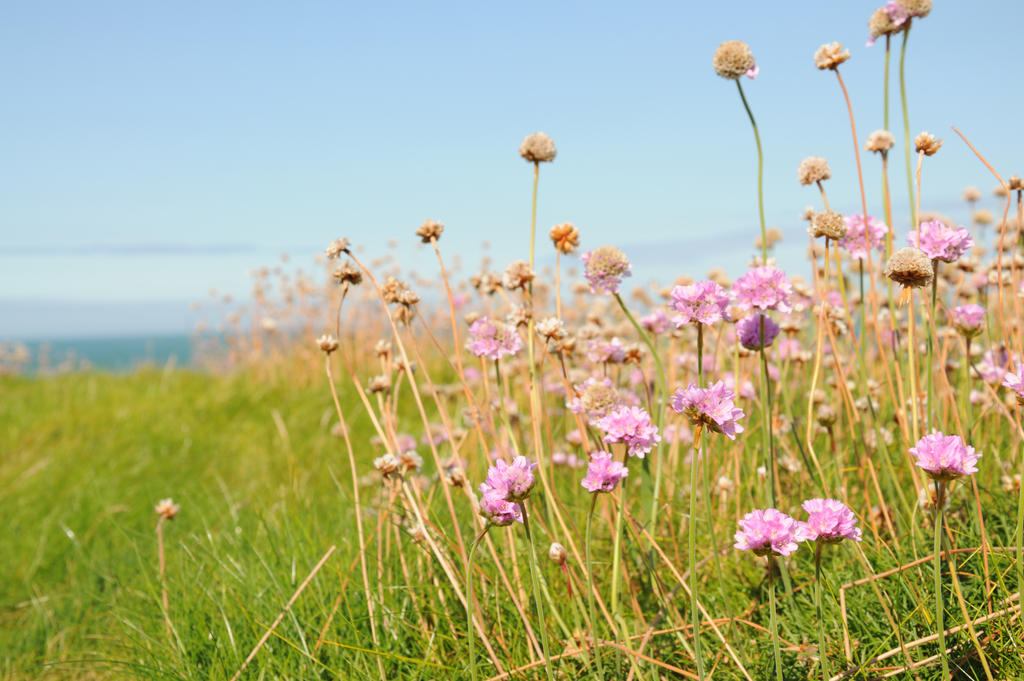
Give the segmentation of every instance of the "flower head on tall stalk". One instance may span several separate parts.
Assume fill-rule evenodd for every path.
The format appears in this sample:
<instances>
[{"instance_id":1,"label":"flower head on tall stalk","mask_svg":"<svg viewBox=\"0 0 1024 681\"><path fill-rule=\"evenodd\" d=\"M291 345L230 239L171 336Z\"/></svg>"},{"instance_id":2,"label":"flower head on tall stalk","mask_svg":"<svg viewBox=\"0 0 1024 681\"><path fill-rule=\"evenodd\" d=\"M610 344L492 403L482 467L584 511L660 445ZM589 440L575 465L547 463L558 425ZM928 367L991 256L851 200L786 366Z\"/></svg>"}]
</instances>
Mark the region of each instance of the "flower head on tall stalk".
<instances>
[{"instance_id":1,"label":"flower head on tall stalk","mask_svg":"<svg viewBox=\"0 0 1024 681\"><path fill-rule=\"evenodd\" d=\"M622 463L615 460L609 452L600 451L593 453L588 464L587 473L580 483L584 488L593 493L609 493L616 487L621 480L628 476L628 468Z\"/></svg>"},{"instance_id":2,"label":"flower head on tall stalk","mask_svg":"<svg viewBox=\"0 0 1024 681\"><path fill-rule=\"evenodd\" d=\"M652 423L649 415L642 407L630 406L620 406L595 422L595 425L605 433L603 440L607 444L626 443L628 455L643 458L661 439L657 426Z\"/></svg>"},{"instance_id":3,"label":"flower head on tall stalk","mask_svg":"<svg viewBox=\"0 0 1024 681\"><path fill-rule=\"evenodd\" d=\"M519 153L526 161L531 163L552 162L558 153L554 142L548 135L542 132L535 132L525 137L522 142L519 148Z\"/></svg>"},{"instance_id":4,"label":"flower head on tall stalk","mask_svg":"<svg viewBox=\"0 0 1024 681\"><path fill-rule=\"evenodd\" d=\"M780 327L769 316L758 313L747 317L737 323L736 330L741 345L748 350L761 350L772 345L780 331Z\"/></svg>"},{"instance_id":5,"label":"flower head on tall stalk","mask_svg":"<svg viewBox=\"0 0 1024 681\"><path fill-rule=\"evenodd\" d=\"M726 290L716 282L706 280L687 285L675 286L670 292L672 308L678 313L672 317L672 321L678 329L689 323L696 323L706 325L712 325L723 320L728 320L727 309L730 302L730 298Z\"/></svg>"},{"instance_id":6,"label":"flower head on tall stalk","mask_svg":"<svg viewBox=\"0 0 1024 681\"><path fill-rule=\"evenodd\" d=\"M981 306L975 303L971 303L956 307L952 310L951 319L952 324L959 333L966 338L972 338L978 335L982 332L985 320L985 309Z\"/></svg>"},{"instance_id":7,"label":"flower head on tall stalk","mask_svg":"<svg viewBox=\"0 0 1024 681\"><path fill-rule=\"evenodd\" d=\"M837 245L849 252L850 260L859 261L867 260L867 249L865 245L865 233L870 247L880 251L884 249L886 236L889 230L885 223L869 215L865 221L864 215L852 214L844 217L847 227L846 235L837 240Z\"/></svg>"},{"instance_id":8,"label":"flower head on tall stalk","mask_svg":"<svg viewBox=\"0 0 1024 681\"><path fill-rule=\"evenodd\" d=\"M775 310L786 313L791 311L791 297L793 293L793 288L784 271L769 265L762 265L750 269L733 284L733 291L737 305L744 310L756 309L762 311Z\"/></svg>"},{"instance_id":9,"label":"flower head on tall stalk","mask_svg":"<svg viewBox=\"0 0 1024 681\"><path fill-rule=\"evenodd\" d=\"M912 230L908 236L908 243L924 252L930 259L942 261L947 263L956 261L971 249L973 245L973 241L968 230L964 228L953 228L938 219L921 222L918 230Z\"/></svg>"},{"instance_id":10,"label":"flower head on tall stalk","mask_svg":"<svg viewBox=\"0 0 1024 681\"><path fill-rule=\"evenodd\" d=\"M947 482L962 476L977 472L977 462L980 457L971 446L967 446L958 435L945 435L939 431L923 436L909 451L916 458L916 465L925 471L929 476L938 481Z\"/></svg>"},{"instance_id":11,"label":"flower head on tall stalk","mask_svg":"<svg viewBox=\"0 0 1024 681\"><path fill-rule=\"evenodd\" d=\"M931 258L918 248L910 247L904 247L892 254L887 262L883 272L889 279L901 285L906 289L920 288L928 285L932 282L934 275L934 269Z\"/></svg>"},{"instance_id":12,"label":"flower head on tall stalk","mask_svg":"<svg viewBox=\"0 0 1024 681\"><path fill-rule=\"evenodd\" d=\"M758 75L759 69L756 65L755 59L748 45L742 41L725 41L719 45L714 54L712 64L717 75L728 80L738 80L742 75L754 79Z\"/></svg>"},{"instance_id":13,"label":"flower head on tall stalk","mask_svg":"<svg viewBox=\"0 0 1024 681\"><path fill-rule=\"evenodd\" d=\"M867 43L869 47L881 36L890 36L900 32L908 16L905 10L899 6L896 0L892 0L885 6L877 9L871 16L868 22L869 34L869 39Z\"/></svg>"},{"instance_id":14,"label":"flower head on tall stalk","mask_svg":"<svg viewBox=\"0 0 1024 681\"><path fill-rule=\"evenodd\" d=\"M475 355L494 360L506 355L514 355L522 349L523 345L522 339L514 327L495 320L491 320L485 316L474 321L469 328L470 339L467 345L468 349Z\"/></svg>"},{"instance_id":15,"label":"flower head on tall stalk","mask_svg":"<svg viewBox=\"0 0 1024 681\"><path fill-rule=\"evenodd\" d=\"M584 264L584 273L593 293L599 293L614 294L618 293L622 279L631 275L631 264L623 251L613 246L602 246L585 253L580 257Z\"/></svg>"},{"instance_id":16,"label":"flower head on tall stalk","mask_svg":"<svg viewBox=\"0 0 1024 681\"><path fill-rule=\"evenodd\" d=\"M1019 363L1014 371L1007 371L1003 377L1002 385L1015 393L1016 399L1019 405L1024 406L1024 364Z\"/></svg>"},{"instance_id":17,"label":"flower head on tall stalk","mask_svg":"<svg viewBox=\"0 0 1024 681\"><path fill-rule=\"evenodd\" d=\"M671 402L673 410L686 416L695 427L708 429L713 432L724 434L734 440L737 434L743 432L744 428L737 421L745 416L743 410L734 406L734 395L721 380L706 388L700 388L691 383L686 389L679 388L673 396Z\"/></svg>"},{"instance_id":18,"label":"flower head on tall stalk","mask_svg":"<svg viewBox=\"0 0 1024 681\"><path fill-rule=\"evenodd\" d=\"M857 519L853 512L843 503L834 499L813 498L803 502L802 507L808 514L808 518L799 529L801 540L828 543L836 543L846 539L854 541L862 541L862 531L857 525Z\"/></svg>"},{"instance_id":19,"label":"flower head on tall stalk","mask_svg":"<svg viewBox=\"0 0 1024 681\"><path fill-rule=\"evenodd\" d=\"M803 540L803 530L800 522L776 509L769 508L763 510L757 509L746 514L739 522L739 527L734 536L734 548L741 550L750 550L761 557L772 553L787 556L799 549L798 542Z\"/></svg>"}]
</instances>

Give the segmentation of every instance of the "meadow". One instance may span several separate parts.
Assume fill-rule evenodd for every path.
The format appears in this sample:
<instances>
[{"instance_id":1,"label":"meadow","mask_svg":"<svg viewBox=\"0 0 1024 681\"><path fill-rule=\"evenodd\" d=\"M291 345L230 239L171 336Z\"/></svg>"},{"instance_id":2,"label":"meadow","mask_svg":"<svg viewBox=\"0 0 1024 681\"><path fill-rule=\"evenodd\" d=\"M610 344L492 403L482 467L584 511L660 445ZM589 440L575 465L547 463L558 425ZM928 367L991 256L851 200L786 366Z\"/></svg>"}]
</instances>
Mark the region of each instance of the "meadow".
<instances>
[{"instance_id":1,"label":"meadow","mask_svg":"<svg viewBox=\"0 0 1024 681\"><path fill-rule=\"evenodd\" d=\"M683 270L674 282L651 283L615 244L591 244L583 226L536 224L546 171L559 155L554 140L539 131L521 140L524 252L466 275L444 248L445 224L430 218L407 232L437 259L433 272L406 272L376 244L354 244L343 235L328 243L313 275L269 267L257 273L252 296L195 349L201 369L150 368L123 375L86 371L47 376L0 375L0 547L1 678L386 679L988 679L1024 678L1024 489L1024 328L1024 180L995 168L957 130L946 140L908 127L904 61L911 25L926 31L929 0L897 0L875 11L868 26L902 95L880 131L859 130L841 69L852 54L837 43L823 45L808 61L846 106L857 177L834 177L825 158L808 157L793 171L814 204L804 218L808 258L802 272L782 270L773 253L784 235L764 224L760 131L746 91L759 74L755 57L742 41L723 42L710 61L751 122L750 189L761 207L759 229L702 280ZM963 226L920 203L929 165L953 143L968 145L992 178L999 213L982 207L982 190L969 186L962 196L972 221ZM844 215L829 209L829 188L837 182L858 187L861 212ZM893 212L895 191L909 194L908 215ZM542 248L555 265L537 265ZM747 268L733 279L724 267Z\"/></svg>"}]
</instances>

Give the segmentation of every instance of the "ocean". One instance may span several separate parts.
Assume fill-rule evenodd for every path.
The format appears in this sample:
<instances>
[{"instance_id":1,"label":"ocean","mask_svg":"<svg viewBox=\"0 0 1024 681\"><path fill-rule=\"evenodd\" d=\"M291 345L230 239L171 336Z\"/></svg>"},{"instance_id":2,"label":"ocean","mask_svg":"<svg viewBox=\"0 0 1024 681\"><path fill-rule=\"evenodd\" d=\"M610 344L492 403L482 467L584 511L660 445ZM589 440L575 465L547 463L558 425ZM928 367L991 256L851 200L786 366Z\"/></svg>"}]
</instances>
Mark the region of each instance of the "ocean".
<instances>
[{"instance_id":1,"label":"ocean","mask_svg":"<svg viewBox=\"0 0 1024 681\"><path fill-rule=\"evenodd\" d=\"M170 362L179 367L191 367L193 360L193 338L186 334L169 335L100 337L69 339L20 341L13 344L24 346L28 352L27 362L21 370L29 374L55 370L94 369L118 372L130 371L143 366L164 367Z\"/></svg>"}]
</instances>

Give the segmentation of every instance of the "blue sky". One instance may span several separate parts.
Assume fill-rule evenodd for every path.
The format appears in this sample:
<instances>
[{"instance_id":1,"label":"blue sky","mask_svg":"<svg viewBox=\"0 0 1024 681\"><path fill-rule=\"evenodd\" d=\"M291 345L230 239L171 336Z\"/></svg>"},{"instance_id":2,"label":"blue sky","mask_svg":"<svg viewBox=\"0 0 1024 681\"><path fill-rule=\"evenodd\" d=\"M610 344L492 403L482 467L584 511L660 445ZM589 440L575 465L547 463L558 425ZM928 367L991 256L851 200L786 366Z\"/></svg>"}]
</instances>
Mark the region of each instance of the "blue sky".
<instances>
[{"instance_id":1,"label":"blue sky","mask_svg":"<svg viewBox=\"0 0 1024 681\"><path fill-rule=\"evenodd\" d=\"M811 58L818 45L838 39L854 53L842 69L853 99L860 137L882 126L883 44L865 48L867 18L880 1L730 3L420 3L92 2L18 3L7 7L0 29L0 79L6 92L0 118L0 314L0 336L132 331L131 314L88 316L74 330L53 321L52 308L141 309L158 303L174 313L136 320L140 332L188 330L187 301L203 298L210 287L244 297L252 270L286 252L303 265L333 237L345 234L372 254L385 253L388 237L402 238L402 261L430 272L431 261L415 248L412 232L427 217L447 224L442 246L473 264L485 238L498 265L526 255L531 169L515 152L524 134L543 129L558 143L559 158L542 169L539 226L570 220L581 229L585 248L614 242L631 253L638 282L685 273L700 276L713 264L742 270L757 230L754 142L734 85L715 76L709 62L720 41L741 38L751 44L762 73L744 86L762 130L766 159L765 195L768 220L791 236L779 257L796 269L805 244L799 213L817 197L795 181L796 167L805 155L827 156L835 176L828 186L834 209L860 211L846 109L833 74L816 71ZM995 182L949 128L956 124L1004 174L1021 171L1020 93L1013 76L1024 2L937 2L934 12L912 28L908 58L911 133L930 129L947 143L926 165L923 206L966 218L959 196L964 185L979 185L988 197ZM877 158L864 156L871 212L881 213ZM892 178L898 204L906 200L900 155ZM898 89L893 78L893 124L898 136ZM35 316L25 302L46 301ZM905 208L896 232L908 229Z\"/></svg>"}]
</instances>

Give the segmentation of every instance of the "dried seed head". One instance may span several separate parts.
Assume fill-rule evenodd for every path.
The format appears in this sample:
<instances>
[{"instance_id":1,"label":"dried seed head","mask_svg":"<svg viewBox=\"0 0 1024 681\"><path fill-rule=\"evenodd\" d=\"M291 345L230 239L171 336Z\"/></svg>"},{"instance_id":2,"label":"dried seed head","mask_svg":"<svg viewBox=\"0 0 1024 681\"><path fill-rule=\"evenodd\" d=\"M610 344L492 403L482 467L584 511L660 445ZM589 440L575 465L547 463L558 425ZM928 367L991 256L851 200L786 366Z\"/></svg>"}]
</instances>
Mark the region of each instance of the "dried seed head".
<instances>
[{"instance_id":1,"label":"dried seed head","mask_svg":"<svg viewBox=\"0 0 1024 681\"><path fill-rule=\"evenodd\" d=\"M566 336L566 332L564 324L558 317L551 316L540 320L536 324L536 330L539 335L547 340L559 340Z\"/></svg>"},{"instance_id":2,"label":"dried seed head","mask_svg":"<svg viewBox=\"0 0 1024 681\"><path fill-rule=\"evenodd\" d=\"M324 334L317 339L317 343L321 351L329 354L336 350L339 345L337 340L330 334Z\"/></svg>"},{"instance_id":3,"label":"dried seed head","mask_svg":"<svg viewBox=\"0 0 1024 681\"><path fill-rule=\"evenodd\" d=\"M553 542L550 546L548 553L549 558L555 563L560 566L565 564L567 557L567 550L563 545L557 542Z\"/></svg>"},{"instance_id":4,"label":"dried seed head","mask_svg":"<svg viewBox=\"0 0 1024 681\"><path fill-rule=\"evenodd\" d=\"M980 225L987 225L992 223L994 219L992 212L986 209L979 209L973 213L973 221Z\"/></svg>"},{"instance_id":5,"label":"dried seed head","mask_svg":"<svg viewBox=\"0 0 1024 681\"><path fill-rule=\"evenodd\" d=\"M825 158L812 156L802 160L798 168L798 179L801 185L810 185L831 178L831 172L829 167Z\"/></svg>"},{"instance_id":6,"label":"dried seed head","mask_svg":"<svg viewBox=\"0 0 1024 681\"><path fill-rule=\"evenodd\" d=\"M815 53L814 58L814 62L817 68L821 70L830 69L835 70L841 64L851 57L849 50L843 50L842 45L836 41L822 46Z\"/></svg>"},{"instance_id":7,"label":"dried seed head","mask_svg":"<svg viewBox=\"0 0 1024 681\"><path fill-rule=\"evenodd\" d=\"M506 269L502 276L502 284L504 288L510 291L521 289L525 289L535 276L534 272L527 262L521 261L513 261Z\"/></svg>"},{"instance_id":8,"label":"dried seed head","mask_svg":"<svg viewBox=\"0 0 1024 681\"><path fill-rule=\"evenodd\" d=\"M889 278L907 288L919 288L930 284L934 275L932 263L925 253L916 248L907 246L898 250L889 258L883 273Z\"/></svg>"},{"instance_id":9,"label":"dried seed head","mask_svg":"<svg viewBox=\"0 0 1024 681\"><path fill-rule=\"evenodd\" d=\"M426 220L416 231L416 235L420 237L423 243L429 243L433 240L439 240L445 226L441 223L433 220Z\"/></svg>"},{"instance_id":10,"label":"dried seed head","mask_svg":"<svg viewBox=\"0 0 1024 681\"><path fill-rule=\"evenodd\" d=\"M865 146L866 150L873 152L880 153L886 152L894 146L895 140L892 133L883 129L872 132L868 137Z\"/></svg>"},{"instance_id":11,"label":"dried seed head","mask_svg":"<svg viewBox=\"0 0 1024 681\"><path fill-rule=\"evenodd\" d=\"M542 132L536 132L525 137L519 148L519 154L526 160L533 163L550 162L554 160L557 154L557 150L553 141L549 136Z\"/></svg>"},{"instance_id":12,"label":"dried seed head","mask_svg":"<svg viewBox=\"0 0 1024 681\"><path fill-rule=\"evenodd\" d=\"M963 200L969 202L973 202L981 199L981 192L979 188L973 186L969 186L963 190Z\"/></svg>"},{"instance_id":13,"label":"dried seed head","mask_svg":"<svg viewBox=\"0 0 1024 681\"><path fill-rule=\"evenodd\" d=\"M868 25L870 37L872 41L884 35L891 35L902 31L902 25L898 25L894 23L890 14L884 7L875 10L869 19Z\"/></svg>"},{"instance_id":14,"label":"dried seed head","mask_svg":"<svg viewBox=\"0 0 1024 681\"><path fill-rule=\"evenodd\" d=\"M379 375L371 378L368 383L368 388L371 393L385 393L390 390L391 384L390 378L385 375Z\"/></svg>"},{"instance_id":15,"label":"dried seed head","mask_svg":"<svg viewBox=\"0 0 1024 681\"><path fill-rule=\"evenodd\" d=\"M1008 191L1006 187L1002 185L997 185L993 191L993 195L1000 198L1004 198L1008 195Z\"/></svg>"},{"instance_id":16,"label":"dried seed head","mask_svg":"<svg viewBox=\"0 0 1024 681\"><path fill-rule=\"evenodd\" d=\"M332 276L338 284L346 284L357 285L361 283L362 279L362 275L361 271L349 262L345 262L340 265L332 272Z\"/></svg>"},{"instance_id":17,"label":"dried seed head","mask_svg":"<svg viewBox=\"0 0 1024 681\"><path fill-rule=\"evenodd\" d=\"M816 411L816 419L819 425L828 428L834 425L837 419L837 413L829 404L821 404Z\"/></svg>"},{"instance_id":18,"label":"dried seed head","mask_svg":"<svg viewBox=\"0 0 1024 681\"><path fill-rule=\"evenodd\" d=\"M326 256L331 259L337 258L342 252L348 252L350 241L344 237L333 240L325 250Z\"/></svg>"},{"instance_id":19,"label":"dried seed head","mask_svg":"<svg viewBox=\"0 0 1024 681\"><path fill-rule=\"evenodd\" d=\"M563 254L570 254L579 244L579 235L578 230L569 222L553 226L548 234L556 249Z\"/></svg>"},{"instance_id":20,"label":"dried seed head","mask_svg":"<svg viewBox=\"0 0 1024 681\"><path fill-rule=\"evenodd\" d=\"M897 4L905 10L909 14L914 17L922 18L928 15L932 8L932 0L897 0Z\"/></svg>"},{"instance_id":21,"label":"dried seed head","mask_svg":"<svg viewBox=\"0 0 1024 681\"><path fill-rule=\"evenodd\" d=\"M1024 181L1019 176L1013 175L1008 179L1008 187L1010 191L1020 191L1024 190Z\"/></svg>"},{"instance_id":22,"label":"dried seed head","mask_svg":"<svg viewBox=\"0 0 1024 681\"><path fill-rule=\"evenodd\" d=\"M389 341L382 339L375 344L374 349L375 354L379 357L386 357L391 354L392 349L392 345Z\"/></svg>"},{"instance_id":23,"label":"dried seed head","mask_svg":"<svg viewBox=\"0 0 1024 681\"><path fill-rule=\"evenodd\" d=\"M387 453L379 457L375 458L373 462L375 468L386 478L398 474L402 465L400 460L393 453Z\"/></svg>"},{"instance_id":24,"label":"dried seed head","mask_svg":"<svg viewBox=\"0 0 1024 681\"><path fill-rule=\"evenodd\" d=\"M171 520L180 512L180 506L174 503L172 498L161 499L155 506L154 510L162 519Z\"/></svg>"},{"instance_id":25,"label":"dried seed head","mask_svg":"<svg viewBox=\"0 0 1024 681\"><path fill-rule=\"evenodd\" d=\"M848 227L844 218L840 213L829 210L815 213L812 219L809 232L815 239L822 236L835 240L843 238L848 231Z\"/></svg>"},{"instance_id":26,"label":"dried seed head","mask_svg":"<svg viewBox=\"0 0 1024 681\"><path fill-rule=\"evenodd\" d=\"M922 132L914 138L915 151L922 152L927 156L932 156L942 147L942 139L937 139L931 134L926 132Z\"/></svg>"},{"instance_id":27,"label":"dried seed head","mask_svg":"<svg viewBox=\"0 0 1024 681\"><path fill-rule=\"evenodd\" d=\"M755 59L748 45L742 41L724 41L716 50L713 57L713 67L718 76L723 78L735 80L739 78L755 67Z\"/></svg>"}]
</instances>

